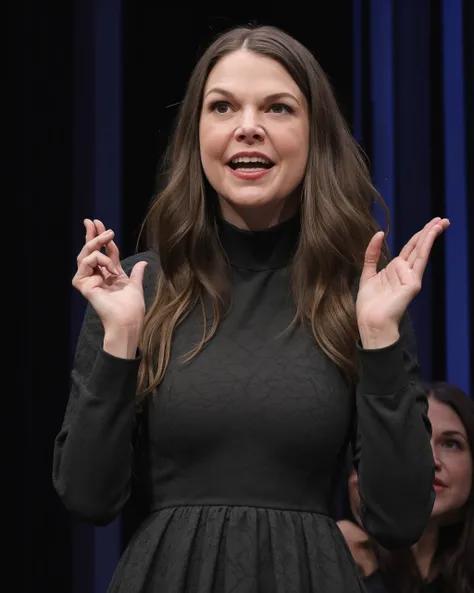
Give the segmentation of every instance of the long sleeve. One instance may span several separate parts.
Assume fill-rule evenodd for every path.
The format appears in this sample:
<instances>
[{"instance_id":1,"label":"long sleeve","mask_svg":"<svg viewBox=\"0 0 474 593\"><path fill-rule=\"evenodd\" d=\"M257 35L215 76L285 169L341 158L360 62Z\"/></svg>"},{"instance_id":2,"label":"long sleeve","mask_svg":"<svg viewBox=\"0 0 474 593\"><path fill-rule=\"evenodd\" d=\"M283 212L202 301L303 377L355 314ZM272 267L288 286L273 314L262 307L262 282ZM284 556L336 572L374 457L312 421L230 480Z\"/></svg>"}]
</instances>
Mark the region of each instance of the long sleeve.
<instances>
[{"instance_id":1,"label":"long sleeve","mask_svg":"<svg viewBox=\"0 0 474 593\"><path fill-rule=\"evenodd\" d=\"M138 377L139 359L126 360L112 356L102 349L103 339L102 323L92 308L88 305L78 340L71 377L71 388L63 424L55 440L53 458L53 484L65 507L81 520L104 526L114 519L124 506L130 495L133 466L133 438L136 416L135 397ZM135 256L122 263L126 273L140 257Z\"/></svg>"},{"instance_id":2,"label":"long sleeve","mask_svg":"<svg viewBox=\"0 0 474 593\"><path fill-rule=\"evenodd\" d=\"M414 333L407 314L400 323L400 337L397 343L379 350L365 350L358 348L360 375L356 396L357 422L354 457L359 479L359 490L361 501L359 512L365 530L384 547L391 549L410 546L420 538L430 517L435 496L433 488L434 465L430 442L431 426L427 415L428 405L426 395L421 387L417 360Z\"/></svg>"}]
</instances>

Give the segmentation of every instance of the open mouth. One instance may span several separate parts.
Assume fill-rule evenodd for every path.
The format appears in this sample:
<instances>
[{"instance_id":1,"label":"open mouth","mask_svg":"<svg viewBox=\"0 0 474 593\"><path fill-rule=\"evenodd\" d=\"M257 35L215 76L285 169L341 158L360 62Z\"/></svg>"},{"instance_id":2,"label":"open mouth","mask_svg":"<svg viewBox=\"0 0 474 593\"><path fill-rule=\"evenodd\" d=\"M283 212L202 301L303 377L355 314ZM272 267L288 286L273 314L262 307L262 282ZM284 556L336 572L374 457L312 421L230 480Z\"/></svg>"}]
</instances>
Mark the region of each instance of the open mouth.
<instances>
[{"instance_id":1,"label":"open mouth","mask_svg":"<svg viewBox=\"0 0 474 593\"><path fill-rule=\"evenodd\" d=\"M234 170L248 170L246 171L266 169L267 170L273 167L275 163L261 157L238 157L233 159L227 163L230 168Z\"/></svg>"}]
</instances>

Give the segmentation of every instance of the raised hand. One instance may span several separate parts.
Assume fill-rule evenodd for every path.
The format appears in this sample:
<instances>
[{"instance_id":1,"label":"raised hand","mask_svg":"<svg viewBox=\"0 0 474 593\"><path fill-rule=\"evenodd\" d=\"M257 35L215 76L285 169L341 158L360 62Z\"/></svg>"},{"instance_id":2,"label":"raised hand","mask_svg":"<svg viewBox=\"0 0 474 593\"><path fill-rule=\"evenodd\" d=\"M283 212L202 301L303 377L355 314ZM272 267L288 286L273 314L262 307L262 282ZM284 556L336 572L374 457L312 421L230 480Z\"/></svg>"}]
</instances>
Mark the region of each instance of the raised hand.
<instances>
[{"instance_id":1,"label":"raised hand","mask_svg":"<svg viewBox=\"0 0 474 593\"><path fill-rule=\"evenodd\" d=\"M387 346L397 340L399 323L410 303L421 289L423 276L435 239L447 229L450 223L447 219L434 218L405 245L400 254L381 270L377 272L377 266L380 256L384 233L380 232L374 235L367 248L361 277L356 305L357 319L362 342L365 348L377 348Z\"/></svg>"},{"instance_id":2,"label":"raised hand","mask_svg":"<svg viewBox=\"0 0 474 593\"><path fill-rule=\"evenodd\" d=\"M116 335L124 330L132 331L138 335L142 327L145 311L145 306L143 292L143 275L147 263L143 261L136 263L129 276L122 269L118 248L114 241L114 231L106 229L101 221L85 219L84 223L86 234L85 244L77 258L78 269L72 281L72 285L88 300L102 321L105 331Z\"/></svg>"}]
</instances>

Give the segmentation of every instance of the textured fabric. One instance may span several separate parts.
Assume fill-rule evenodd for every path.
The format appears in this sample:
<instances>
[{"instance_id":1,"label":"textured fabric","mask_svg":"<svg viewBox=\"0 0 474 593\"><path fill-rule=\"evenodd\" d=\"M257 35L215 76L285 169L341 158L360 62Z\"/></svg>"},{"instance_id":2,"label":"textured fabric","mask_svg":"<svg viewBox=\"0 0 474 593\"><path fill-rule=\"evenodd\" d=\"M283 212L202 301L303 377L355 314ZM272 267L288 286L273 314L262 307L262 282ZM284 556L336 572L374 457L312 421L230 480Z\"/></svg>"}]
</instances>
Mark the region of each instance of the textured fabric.
<instances>
[{"instance_id":1,"label":"textured fabric","mask_svg":"<svg viewBox=\"0 0 474 593\"><path fill-rule=\"evenodd\" d=\"M66 507L80 519L102 525L110 521L129 503L139 501L146 516L124 552L110 587L110 593L350 593L364 591L352 557L330 513L335 485L351 441L359 469L362 503L360 511L367 531L388 547L413 543L424 529L433 501L433 468L426 398L420 389L412 333L408 320L403 320L400 342L382 350L365 352L359 347L361 378L356 391L317 346L307 330L299 326L287 332L295 312L290 289L288 267L298 239L299 225L295 218L267 231L246 232L221 222L220 238L231 265L232 308L213 338L196 358L185 364L181 358L202 338L201 310L194 311L175 333L170 364L156 397L150 397L142 414L135 413L134 396L139 360L121 360L102 351L102 324L89 307L78 343L69 401L62 429L55 442L53 482ZM128 259L123 264L127 271L141 258L149 261L144 282L147 306L152 302L160 258L148 251Z\"/></svg>"}]
</instances>

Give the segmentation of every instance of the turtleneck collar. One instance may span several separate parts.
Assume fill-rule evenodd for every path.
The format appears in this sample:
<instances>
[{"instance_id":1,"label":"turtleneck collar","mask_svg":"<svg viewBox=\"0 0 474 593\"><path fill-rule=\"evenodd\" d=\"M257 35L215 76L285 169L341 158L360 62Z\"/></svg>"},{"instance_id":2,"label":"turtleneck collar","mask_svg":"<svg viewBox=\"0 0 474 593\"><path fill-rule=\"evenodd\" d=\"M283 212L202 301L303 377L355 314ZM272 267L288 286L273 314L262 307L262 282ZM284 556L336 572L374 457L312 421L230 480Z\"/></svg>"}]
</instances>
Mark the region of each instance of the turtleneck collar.
<instances>
[{"instance_id":1,"label":"turtleneck collar","mask_svg":"<svg viewBox=\"0 0 474 593\"><path fill-rule=\"evenodd\" d=\"M233 267L255 271L271 270L285 267L291 262L297 247L300 231L300 217L299 213L291 218L267 229L254 231L241 229L218 217L218 229L220 241Z\"/></svg>"}]
</instances>

